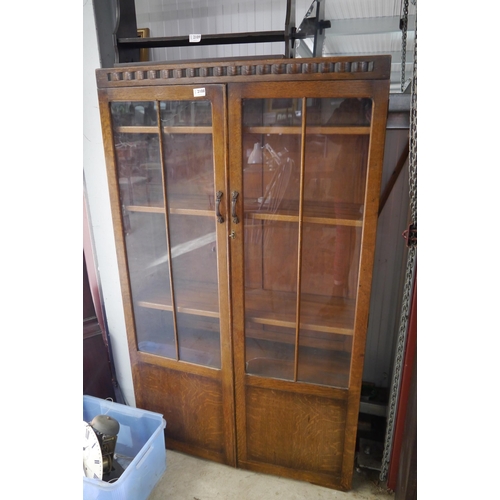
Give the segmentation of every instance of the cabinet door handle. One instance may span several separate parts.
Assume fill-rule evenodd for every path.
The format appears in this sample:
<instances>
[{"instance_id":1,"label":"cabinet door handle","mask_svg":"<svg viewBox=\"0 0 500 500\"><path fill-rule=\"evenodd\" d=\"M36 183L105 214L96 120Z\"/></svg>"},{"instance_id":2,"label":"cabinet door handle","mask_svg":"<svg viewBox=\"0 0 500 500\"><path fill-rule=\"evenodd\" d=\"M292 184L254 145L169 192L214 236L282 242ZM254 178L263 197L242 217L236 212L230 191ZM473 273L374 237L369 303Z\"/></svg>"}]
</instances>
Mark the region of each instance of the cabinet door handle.
<instances>
[{"instance_id":1,"label":"cabinet door handle","mask_svg":"<svg viewBox=\"0 0 500 500\"><path fill-rule=\"evenodd\" d=\"M239 222L239 220L236 214L236 204L239 194L237 191L233 191L232 194L232 213L233 223L238 224Z\"/></svg>"},{"instance_id":2,"label":"cabinet door handle","mask_svg":"<svg viewBox=\"0 0 500 500\"><path fill-rule=\"evenodd\" d=\"M224 222L224 218L222 216L220 212L220 204L223 193L222 191L218 191L216 194L216 206L215 208L217 220L219 223L223 223Z\"/></svg>"}]
</instances>

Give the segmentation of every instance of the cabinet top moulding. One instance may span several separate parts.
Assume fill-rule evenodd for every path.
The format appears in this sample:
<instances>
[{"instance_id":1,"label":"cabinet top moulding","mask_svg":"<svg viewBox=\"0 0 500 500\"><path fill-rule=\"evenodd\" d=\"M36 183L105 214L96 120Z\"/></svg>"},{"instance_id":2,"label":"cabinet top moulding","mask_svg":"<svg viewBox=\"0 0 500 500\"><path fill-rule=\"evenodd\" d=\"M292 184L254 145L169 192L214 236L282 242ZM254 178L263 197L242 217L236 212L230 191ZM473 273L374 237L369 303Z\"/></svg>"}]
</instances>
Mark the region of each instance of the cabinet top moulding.
<instances>
[{"instance_id":1,"label":"cabinet top moulding","mask_svg":"<svg viewBox=\"0 0 500 500\"><path fill-rule=\"evenodd\" d=\"M264 59L260 60L250 59L167 63L152 63L146 66L121 66L96 70L98 88L143 86L156 85L210 83L261 81L335 80L386 79L390 78L391 62L391 55L365 56L286 59Z\"/></svg>"}]
</instances>

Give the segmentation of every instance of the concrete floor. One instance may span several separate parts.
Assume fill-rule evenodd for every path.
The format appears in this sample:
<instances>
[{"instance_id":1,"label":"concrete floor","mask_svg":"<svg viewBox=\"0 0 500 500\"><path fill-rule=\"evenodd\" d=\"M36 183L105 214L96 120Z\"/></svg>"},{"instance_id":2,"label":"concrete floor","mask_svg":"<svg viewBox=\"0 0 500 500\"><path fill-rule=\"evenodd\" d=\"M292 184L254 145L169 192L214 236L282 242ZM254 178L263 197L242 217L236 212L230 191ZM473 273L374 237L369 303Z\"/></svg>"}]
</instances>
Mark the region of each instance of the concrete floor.
<instances>
[{"instance_id":1,"label":"concrete floor","mask_svg":"<svg viewBox=\"0 0 500 500\"><path fill-rule=\"evenodd\" d=\"M354 499L365 500L375 499L380 500L389 499L394 500L394 494L388 493L384 485L379 485L378 472L366 470L354 471L352 491L346 492L341 492L299 481L242 470L185 455L180 453L167 450L167 469L147 500L280 500L350 500Z\"/></svg>"}]
</instances>

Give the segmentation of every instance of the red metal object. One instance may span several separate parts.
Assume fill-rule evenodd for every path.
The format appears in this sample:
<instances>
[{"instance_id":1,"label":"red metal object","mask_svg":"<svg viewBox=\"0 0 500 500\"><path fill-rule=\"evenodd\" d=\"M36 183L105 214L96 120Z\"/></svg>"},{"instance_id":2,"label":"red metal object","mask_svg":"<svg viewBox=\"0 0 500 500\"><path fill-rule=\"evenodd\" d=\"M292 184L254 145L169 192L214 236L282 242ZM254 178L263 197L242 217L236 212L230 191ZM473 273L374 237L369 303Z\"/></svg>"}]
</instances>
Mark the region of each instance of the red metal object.
<instances>
[{"instance_id":1,"label":"red metal object","mask_svg":"<svg viewBox=\"0 0 500 500\"><path fill-rule=\"evenodd\" d=\"M415 269L415 277L413 285L413 292L410 312L406 347L402 375L400 393L396 417L394 438L392 451L388 474L387 485L391 490L395 490L396 486L400 461L400 454L404 436L404 429L407 411L409 392L412 379L413 368L415 360L417 343L417 275Z\"/></svg>"}]
</instances>

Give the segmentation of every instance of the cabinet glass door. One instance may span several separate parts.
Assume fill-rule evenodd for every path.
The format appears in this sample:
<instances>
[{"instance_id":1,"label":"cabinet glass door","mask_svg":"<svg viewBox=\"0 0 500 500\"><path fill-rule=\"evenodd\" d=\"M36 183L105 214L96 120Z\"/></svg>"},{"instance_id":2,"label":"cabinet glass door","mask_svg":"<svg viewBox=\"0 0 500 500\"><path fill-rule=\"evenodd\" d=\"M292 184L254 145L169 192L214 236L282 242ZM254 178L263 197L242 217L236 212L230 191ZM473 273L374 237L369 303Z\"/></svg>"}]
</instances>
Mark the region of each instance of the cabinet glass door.
<instances>
[{"instance_id":1,"label":"cabinet glass door","mask_svg":"<svg viewBox=\"0 0 500 500\"><path fill-rule=\"evenodd\" d=\"M299 98L283 99L243 99L243 130L244 270L244 289L245 369L247 374L344 388L348 387L354 323L369 140L371 101L366 99Z\"/></svg>"},{"instance_id":2,"label":"cabinet glass door","mask_svg":"<svg viewBox=\"0 0 500 500\"><path fill-rule=\"evenodd\" d=\"M215 191L214 146L212 131L212 103L208 100L158 100L146 102L139 101L113 102L111 106L120 197L137 344L138 350L163 357L216 368L221 368L219 296L216 229L218 202Z\"/></svg>"}]
</instances>

